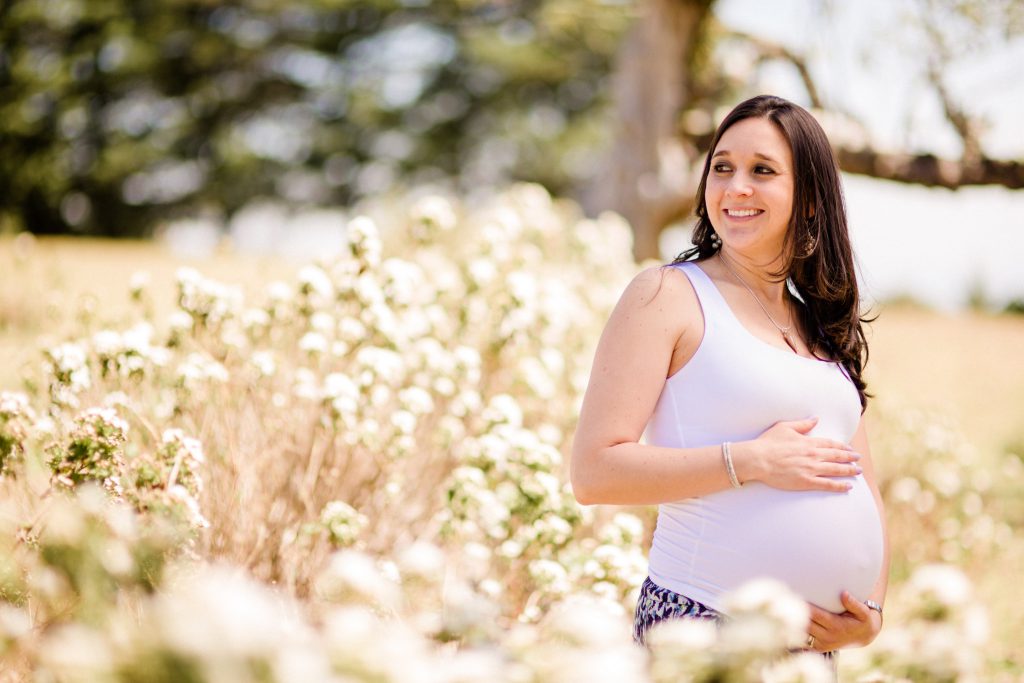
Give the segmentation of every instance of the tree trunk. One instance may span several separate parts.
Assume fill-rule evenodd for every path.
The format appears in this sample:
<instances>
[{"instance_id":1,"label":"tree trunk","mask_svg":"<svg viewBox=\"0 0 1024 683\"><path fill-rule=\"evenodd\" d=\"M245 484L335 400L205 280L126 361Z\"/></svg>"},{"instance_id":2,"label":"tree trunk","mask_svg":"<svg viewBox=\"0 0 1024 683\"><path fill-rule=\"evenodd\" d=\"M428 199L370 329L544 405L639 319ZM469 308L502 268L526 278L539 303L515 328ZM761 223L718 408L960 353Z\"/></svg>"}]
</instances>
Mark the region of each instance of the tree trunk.
<instances>
[{"instance_id":1,"label":"tree trunk","mask_svg":"<svg viewBox=\"0 0 1024 683\"><path fill-rule=\"evenodd\" d=\"M613 146L603 174L592 187L586 205L593 212L610 209L620 213L632 225L634 236L634 255L636 259L659 258L659 235L665 223L691 208L688 170L692 164L678 138L677 118L690 96L692 56L700 41L705 22L709 16L714 0L648 0L642 6L641 15L626 38L617 59L612 85L617 127Z\"/></svg>"}]
</instances>

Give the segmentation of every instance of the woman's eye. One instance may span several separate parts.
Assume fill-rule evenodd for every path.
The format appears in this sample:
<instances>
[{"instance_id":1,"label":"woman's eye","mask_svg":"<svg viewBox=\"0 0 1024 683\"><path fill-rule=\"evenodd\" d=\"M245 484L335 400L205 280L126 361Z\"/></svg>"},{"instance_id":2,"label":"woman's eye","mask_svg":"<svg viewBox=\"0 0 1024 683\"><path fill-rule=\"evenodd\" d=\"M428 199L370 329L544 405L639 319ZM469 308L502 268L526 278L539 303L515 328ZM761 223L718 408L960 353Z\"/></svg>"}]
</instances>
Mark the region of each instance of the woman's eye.
<instances>
[{"instance_id":1,"label":"woman's eye","mask_svg":"<svg viewBox=\"0 0 1024 683\"><path fill-rule=\"evenodd\" d=\"M713 166L713 170L717 173L727 172L731 170L728 164L718 163Z\"/></svg>"},{"instance_id":2,"label":"woman's eye","mask_svg":"<svg viewBox=\"0 0 1024 683\"><path fill-rule=\"evenodd\" d=\"M774 170L768 167L764 166L758 166L754 169L756 174L766 175L774 173Z\"/></svg>"}]
</instances>

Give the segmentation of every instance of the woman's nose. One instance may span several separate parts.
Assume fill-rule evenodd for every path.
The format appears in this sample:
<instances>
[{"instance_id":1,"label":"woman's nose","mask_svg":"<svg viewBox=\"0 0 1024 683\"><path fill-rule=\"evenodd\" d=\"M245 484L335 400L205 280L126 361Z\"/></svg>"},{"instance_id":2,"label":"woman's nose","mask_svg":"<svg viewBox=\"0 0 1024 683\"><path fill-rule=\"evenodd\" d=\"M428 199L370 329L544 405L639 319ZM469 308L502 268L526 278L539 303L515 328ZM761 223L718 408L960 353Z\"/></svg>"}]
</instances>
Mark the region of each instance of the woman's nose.
<instances>
[{"instance_id":1,"label":"woman's nose","mask_svg":"<svg viewBox=\"0 0 1024 683\"><path fill-rule=\"evenodd\" d=\"M749 196L752 192L752 185L749 178L740 173L736 173L731 177L726 189L727 193L733 196Z\"/></svg>"}]
</instances>

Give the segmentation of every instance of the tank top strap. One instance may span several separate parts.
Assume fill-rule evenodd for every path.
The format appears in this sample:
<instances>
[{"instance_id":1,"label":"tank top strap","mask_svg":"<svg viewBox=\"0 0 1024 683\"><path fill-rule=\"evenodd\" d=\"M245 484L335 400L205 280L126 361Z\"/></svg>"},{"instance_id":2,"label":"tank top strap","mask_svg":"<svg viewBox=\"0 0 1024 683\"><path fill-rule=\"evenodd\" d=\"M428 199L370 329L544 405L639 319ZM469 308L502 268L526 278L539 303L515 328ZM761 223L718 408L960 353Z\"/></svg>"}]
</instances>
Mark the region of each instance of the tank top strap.
<instances>
[{"instance_id":1,"label":"tank top strap","mask_svg":"<svg viewBox=\"0 0 1024 683\"><path fill-rule=\"evenodd\" d=\"M727 304L719 291L708 275L694 262L684 262L673 265L686 274L694 289L704 315L706 329L711 328L723 322L727 324L731 317L731 311L727 308Z\"/></svg>"}]
</instances>

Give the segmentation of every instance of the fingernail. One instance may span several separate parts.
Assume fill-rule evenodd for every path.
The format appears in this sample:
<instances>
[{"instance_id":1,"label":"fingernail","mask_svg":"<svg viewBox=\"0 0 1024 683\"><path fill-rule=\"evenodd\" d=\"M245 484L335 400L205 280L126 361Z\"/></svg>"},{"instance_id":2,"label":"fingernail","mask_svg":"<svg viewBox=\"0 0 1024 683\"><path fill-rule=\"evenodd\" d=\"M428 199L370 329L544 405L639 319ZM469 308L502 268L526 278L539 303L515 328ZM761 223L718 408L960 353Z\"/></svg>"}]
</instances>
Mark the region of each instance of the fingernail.
<instances>
[{"instance_id":1,"label":"fingernail","mask_svg":"<svg viewBox=\"0 0 1024 683\"><path fill-rule=\"evenodd\" d=\"M862 458L861 454L854 452L851 456L854 460L858 460Z\"/></svg>"},{"instance_id":2,"label":"fingernail","mask_svg":"<svg viewBox=\"0 0 1024 683\"><path fill-rule=\"evenodd\" d=\"M855 470L858 475L862 474L862 468L856 465Z\"/></svg>"}]
</instances>

